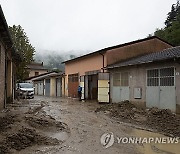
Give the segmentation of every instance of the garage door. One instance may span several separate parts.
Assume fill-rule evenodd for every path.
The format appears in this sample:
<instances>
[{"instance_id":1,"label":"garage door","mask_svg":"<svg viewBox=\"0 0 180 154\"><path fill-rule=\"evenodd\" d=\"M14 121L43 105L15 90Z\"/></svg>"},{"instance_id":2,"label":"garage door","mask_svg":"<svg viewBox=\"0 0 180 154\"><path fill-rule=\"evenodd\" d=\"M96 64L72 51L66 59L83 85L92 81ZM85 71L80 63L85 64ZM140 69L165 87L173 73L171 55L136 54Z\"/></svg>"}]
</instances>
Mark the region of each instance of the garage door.
<instances>
[{"instance_id":1,"label":"garage door","mask_svg":"<svg viewBox=\"0 0 180 154\"><path fill-rule=\"evenodd\" d=\"M41 82L38 82L38 95L43 95L43 91L44 90L43 86L44 88L43 81L39 81Z\"/></svg>"},{"instance_id":2,"label":"garage door","mask_svg":"<svg viewBox=\"0 0 180 154\"><path fill-rule=\"evenodd\" d=\"M77 98L78 96L78 90L77 92L79 84L78 79L78 74L69 74L68 77L68 96L71 97Z\"/></svg>"},{"instance_id":3,"label":"garage door","mask_svg":"<svg viewBox=\"0 0 180 154\"><path fill-rule=\"evenodd\" d=\"M45 96L50 96L50 79L46 79L45 82Z\"/></svg>"},{"instance_id":4,"label":"garage door","mask_svg":"<svg viewBox=\"0 0 180 154\"><path fill-rule=\"evenodd\" d=\"M56 96L60 96L61 98L62 94L62 89L61 78L56 78Z\"/></svg>"},{"instance_id":5,"label":"garage door","mask_svg":"<svg viewBox=\"0 0 180 154\"><path fill-rule=\"evenodd\" d=\"M38 95L38 83L35 83L35 95Z\"/></svg>"},{"instance_id":6,"label":"garage door","mask_svg":"<svg viewBox=\"0 0 180 154\"><path fill-rule=\"evenodd\" d=\"M109 100L109 73L98 73L98 102L107 102L108 104Z\"/></svg>"},{"instance_id":7,"label":"garage door","mask_svg":"<svg viewBox=\"0 0 180 154\"><path fill-rule=\"evenodd\" d=\"M175 71L174 67L170 67L168 68L163 68L147 70L147 79L146 98L146 103L147 107L157 107L161 109L169 109L173 111L177 110L176 109L176 104L175 85Z\"/></svg>"},{"instance_id":8,"label":"garage door","mask_svg":"<svg viewBox=\"0 0 180 154\"><path fill-rule=\"evenodd\" d=\"M113 73L112 76L111 80L112 79L111 85L112 83L112 91L111 95L112 93L111 99L112 97L112 102L117 103L125 100L129 100L130 91L129 84L129 73L127 72L116 72L118 73Z\"/></svg>"}]
</instances>

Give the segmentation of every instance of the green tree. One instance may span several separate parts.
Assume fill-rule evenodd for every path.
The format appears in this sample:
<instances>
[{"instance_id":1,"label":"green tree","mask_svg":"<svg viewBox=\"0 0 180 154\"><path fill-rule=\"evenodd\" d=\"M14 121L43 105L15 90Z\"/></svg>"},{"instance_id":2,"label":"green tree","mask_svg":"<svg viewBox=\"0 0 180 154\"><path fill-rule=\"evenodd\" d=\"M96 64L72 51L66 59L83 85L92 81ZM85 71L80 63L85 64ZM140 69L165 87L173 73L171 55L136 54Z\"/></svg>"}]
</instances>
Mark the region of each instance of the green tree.
<instances>
[{"instance_id":1,"label":"green tree","mask_svg":"<svg viewBox=\"0 0 180 154\"><path fill-rule=\"evenodd\" d=\"M161 38L174 45L175 46L179 46L180 44L180 23L176 21L171 23L173 24L169 27L162 29L158 29L157 32L156 30L154 34L156 35L154 36L157 36Z\"/></svg>"},{"instance_id":2,"label":"green tree","mask_svg":"<svg viewBox=\"0 0 180 154\"><path fill-rule=\"evenodd\" d=\"M11 28L9 25L9 30L13 41L13 45L15 49L20 55L22 58L22 63L21 61L17 68L17 80L20 81L21 81L28 77L28 73L26 69L25 69L29 63L30 64L33 60L34 61L33 57L35 53L35 48L30 44L29 39L24 31L24 30L19 24L18 26L14 25Z\"/></svg>"},{"instance_id":3,"label":"green tree","mask_svg":"<svg viewBox=\"0 0 180 154\"><path fill-rule=\"evenodd\" d=\"M175 46L179 46L180 44L180 5L178 0L177 3L172 5L171 11L168 14L167 18L165 22L165 27L160 29L157 29L154 33L154 35L159 37L165 40Z\"/></svg>"},{"instance_id":4,"label":"green tree","mask_svg":"<svg viewBox=\"0 0 180 154\"><path fill-rule=\"evenodd\" d=\"M172 25L172 22L176 20L177 13L176 9L175 4L173 4L171 10L168 14L168 16L165 22L166 27L168 27Z\"/></svg>"}]
</instances>

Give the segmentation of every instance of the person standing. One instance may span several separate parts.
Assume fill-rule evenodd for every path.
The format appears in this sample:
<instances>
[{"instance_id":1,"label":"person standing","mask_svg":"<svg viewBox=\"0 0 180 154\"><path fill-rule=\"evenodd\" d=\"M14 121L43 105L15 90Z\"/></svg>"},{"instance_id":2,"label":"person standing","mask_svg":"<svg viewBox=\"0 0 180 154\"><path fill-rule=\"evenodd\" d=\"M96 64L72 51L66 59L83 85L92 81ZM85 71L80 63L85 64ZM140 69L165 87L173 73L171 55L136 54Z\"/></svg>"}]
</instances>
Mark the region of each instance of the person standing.
<instances>
[{"instance_id":1,"label":"person standing","mask_svg":"<svg viewBox=\"0 0 180 154\"><path fill-rule=\"evenodd\" d=\"M82 87L80 86L78 86L78 93L79 101L81 101L82 91Z\"/></svg>"}]
</instances>

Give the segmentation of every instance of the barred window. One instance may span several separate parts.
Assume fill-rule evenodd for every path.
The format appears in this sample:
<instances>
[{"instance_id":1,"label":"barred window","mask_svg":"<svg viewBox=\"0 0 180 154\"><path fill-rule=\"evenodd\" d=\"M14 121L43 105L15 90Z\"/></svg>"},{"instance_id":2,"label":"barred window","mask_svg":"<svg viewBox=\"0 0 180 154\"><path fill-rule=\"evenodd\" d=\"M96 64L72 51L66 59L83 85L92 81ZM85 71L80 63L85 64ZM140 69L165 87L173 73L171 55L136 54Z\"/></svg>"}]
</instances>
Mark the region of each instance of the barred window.
<instances>
[{"instance_id":1,"label":"barred window","mask_svg":"<svg viewBox=\"0 0 180 154\"><path fill-rule=\"evenodd\" d=\"M164 68L160 69L160 77L165 77L174 76L174 68L172 67L170 68Z\"/></svg>"},{"instance_id":2,"label":"barred window","mask_svg":"<svg viewBox=\"0 0 180 154\"><path fill-rule=\"evenodd\" d=\"M159 78L148 78L147 81L147 85L150 86L158 86L159 84Z\"/></svg>"},{"instance_id":3,"label":"barred window","mask_svg":"<svg viewBox=\"0 0 180 154\"><path fill-rule=\"evenodd\" d=\"M147 70L147 86L158 86L159 84L159 70L157 69L153 69L151 70Z\"/></svg>"},{"instance_id":4,"label":"barred window","mask_svg":"<svg viewBox=\"0 0 180 154\"><path fill-rule=\"evenodd\" d=\"M171 68L165 68L157 69L147 70L147 86L174 86L174 67L169 67Z\"/></svg>"},{"instance_id":5,"label":"barred window","mask_svg":"<svg viewBox=\"0 0 180 154\"><path fill-rule=\"evenodd\" d=\"M174 68L172 67L170 68L166 68L160 69L160 86L174 86Z\"/></svg>"},{"instance_id":6,"label":"barred window","mask_svg":"<svg viewBox=\"0 0 180 154\"><path fill-rule=\"evenodd\" d=\"M147 77L151 78L152 77L158 77L159 75L159 70L158 69L154 69L152 70L148 70L147 73Z\"/></svg>"}]
</instances>

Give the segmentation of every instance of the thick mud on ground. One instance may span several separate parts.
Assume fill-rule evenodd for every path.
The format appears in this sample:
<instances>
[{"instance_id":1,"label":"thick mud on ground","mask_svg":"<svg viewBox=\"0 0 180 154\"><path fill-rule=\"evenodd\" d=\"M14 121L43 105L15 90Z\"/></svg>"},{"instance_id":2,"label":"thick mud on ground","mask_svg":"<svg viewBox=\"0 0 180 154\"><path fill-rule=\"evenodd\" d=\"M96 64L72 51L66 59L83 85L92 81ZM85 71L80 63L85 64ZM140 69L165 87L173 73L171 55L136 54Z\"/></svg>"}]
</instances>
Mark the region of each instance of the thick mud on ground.
<instances>
[{"instance_id":1,"label":"thick mud on ground","mask_svg":"<svg viewBox=\"0 0 180 154\"><path fill-rule=\"evenodd\" d=\"M14 104L8 105L7 109L3 110L0 114L0 154L7 153L30 154L80 154L110 154L108 153L117 154L128 154L151 153L160 153L164 154L177 153L180 151L179 144L138 144L126 143L128 144L118 143L117 137L134 137L132 136L141 137L165 137L164 135L134 128L134 124L130 120L126 123L122 120L120 121L109 116L110 111L103 109L104 105L100 105L96 102L92 101L84 102L80 102L74 99L70 99L41 97L35 97L34 99L26 100L21 100ZM114 144L107 148L106 144L102 145L101 136L105 133L113 134L114 140ZM129 119L132 115L127 112L127 115L123 119ZM147 120L142 117L140 121Z\"/></svg>"},{"instance_id":2,"label":"thick mud on ground","mask_svg":"<svg viewBox=\"0 0 180 154\"><path fill-rule=\"evenodd\" d=\"M106 104L102 105L98 108L97 108L95 112L102 112L100 111L107 113L113 118L114 118L119 121L121 121L132 124L136 127L141 127L145 129L149 130L149 129L155 132L161 133L165 135L176 137L180 137L180 115L173 113L170 110L166 109L161 109L155 108L145 109L136 107L135 105L128 101L125 101L123 102L111 104Z\"/></svg>"},{"instance_id":3,"label":"thick mud on ground","mask_svg":"<svg viewBox=\"0 0 180 154\"><path fill-rule=\"evenodd\" d=\"M3 110L0 114L0 154L7 153L19 153L25 149L29 147L38 146L50 146L59 145L63 143L63 137L62 139L51 135L52 133L56 133L56 134L60 133L65 133L69 134L69 130L68 126L64 123L59 121L57 121L49 115L46 115L44 111L43 112L43 107L46 106L46 103L42 101L30 100L21 100L15 104L8 105L7 109Z\"/></svg>"}]
</instances>

